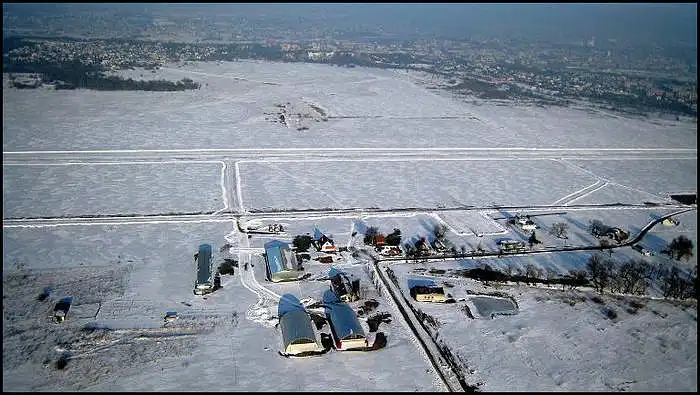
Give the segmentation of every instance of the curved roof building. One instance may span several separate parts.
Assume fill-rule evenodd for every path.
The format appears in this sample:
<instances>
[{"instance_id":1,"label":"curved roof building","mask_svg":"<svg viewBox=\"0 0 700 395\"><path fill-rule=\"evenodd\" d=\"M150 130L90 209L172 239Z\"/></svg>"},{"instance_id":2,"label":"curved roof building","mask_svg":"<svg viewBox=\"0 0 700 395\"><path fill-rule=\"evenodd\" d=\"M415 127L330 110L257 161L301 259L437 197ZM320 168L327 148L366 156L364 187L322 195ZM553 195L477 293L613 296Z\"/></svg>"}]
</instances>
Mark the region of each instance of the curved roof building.
<instances>
[{"instance_id":1,"label":"curved roof building","mask_svg":"<svg viewBox=\"0 0 700 395\"><path fill-rule=\"evenodd\" d=\"M318 352L324 350L319 342L313 329L311 319L306 311L300 309L287 312L280 317L279 325L282 332L283 344L285 354L296 355L307 352Z\"/></svg>"},{"instance_id":2,"label":"curved roof building","mask_svg":"<svg viewBox=\"0 0 700 395\"><path fill-rule=\"evenodd\" d=\"M354 310L348 304L341 302L335 294L329 290L324 295L325 312L328 319L335 344L337 350L359 349L368 346L365 333L360 323Z\"/></svg>"}]
</instances>

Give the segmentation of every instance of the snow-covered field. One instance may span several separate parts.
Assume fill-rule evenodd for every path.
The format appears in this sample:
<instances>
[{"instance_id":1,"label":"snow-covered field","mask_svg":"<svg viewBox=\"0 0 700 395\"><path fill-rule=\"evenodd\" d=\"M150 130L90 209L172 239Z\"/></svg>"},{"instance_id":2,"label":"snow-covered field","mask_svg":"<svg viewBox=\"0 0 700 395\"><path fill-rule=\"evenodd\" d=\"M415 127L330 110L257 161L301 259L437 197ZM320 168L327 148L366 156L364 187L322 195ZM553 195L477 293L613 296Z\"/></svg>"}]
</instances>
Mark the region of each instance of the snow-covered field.
<instances>
[{"instance_id":1,"label":"snow-covered field","mask_svg":"<svg viewBox=\"0 0 700 395\"><path fill-rule=\"evenodd\" d=\"M598 241L585 230L592 218L637 233L655 217L679 210L672 207L575 207L582 204L671 204L668 193L697 191L697 124L689 122L619 117L599 111L531 107L455 98L448 92L426 89L413 73L322 65L245 62L173 64L152 73L141 70L123 71L133 78L193 79L203 85L200 90L183 92L108 92L3 89L3 389L18 391L74 390L243 391L442 391L447 389L388 295L378 293L369 280L364 258L346 253L332 265L360 277L365 298L375 298L394 321L380 326L389 339L385 349L363 353L332 351L317 358L287 359L278 355L282 336L274 326L280 294L320 300L329 283L321 280L331 266L313 261L303 263L312 279L280 285L264 282L263 243L275 238L286 241L319 228L340 246L362 246L352 234L374 225L385 235L399 227L404 240L428 236L440 220L448 225L447 237L456 247L496 249L499 238L527 239L527 234L506 223L512 214L561 214L533 216L542 248L565 244L547 232L556 221L569 224L568 245L595 245ZM573 294L515 286L506 290L518 300L519 314L490 320L471 320L459 310L462 304L420 307L443 323L438 336L475 371L466 380L488 391L531 390L697 390L696 307L646 298L636 313L627 313L627 301L603 297L619 316L610 322L584 290ZM535 265L564 274L584 267L591 252L552 253L428 263L427 267L449 269ZM200 242L214 245L215 267L227 256L252 265L222 277L223 287L205 299L193 295L194 255ZM681 233L697 244L696 210L677 216L679 227L655 226L640 242L657 253L648 261L664 266L672 263L658 252ZM270 121L268 114L287 102L290 109L317 108L328 118L307 120L308 131ZM62 325L53 324L49 317L55 300L73 295L76 312ZM281 224L285 231L278 235L242 235L236 225L265 232L270 224ZM278 213L274 210L357 209L342 213ZM611 254L620 261L642 256L627 246ZM480 286L466 281L453 288L459 299ZM182 319L163 327L162 313L177 310ZM54 288L50 301L35 299L46 285ZM62 354L72 357L63 371L53 366ZM437 211L470 205L480 207L471 211ZM691 271L698 261L695 256L681 264ZM394 265L404 276L412 265ZM145 215L132 218L104 218L126 214ZM521 209L491 209L496 205L510 205ZM387 212L368 212L361 209L380 208Z\"/></svg>"},{"instance_id":2,"label":"snow-covered field","mask_svg":"<svg viewBox=\"0 0 700 395\"><path fill-rule=\"evenodd\" d=\"M241 165L242 182L249 187L243 189L243 203L252 209L347 208L427 208L443 206L480 206L492 204L507 205L538 205L551 203L551 196L564 196L596 181L589 174L575 171L554 161L546 160L440 160L428 158L424 160L396 161L381 160L373 161L323 161L247 163ZM270 177L274 182L251 185L248 180Z\"/></svg>"},{"instance_id":3,"label":"snow-covered field","mask_svg":"<svg viewBox=\"0 0 700 395\"><path fill-rule=\"evenodd\" d=\"M483 381L483 391L615 391L697 391L697 311L695 302L683 303L604 295L600 304L591 300L596 294L589 290L565 291L519 285L486 287L474 280L450 278L436 281L439 285L446 281L454 286L447 289L459 302L452 304L415 303L417 307L437 320L439 337L474 370L473 379ZM476 293L500 292L515 298L519 308L517 315L498 315L493 319L471 319L461 310L473 298L481 296L467 294L467 290ZM406 282L415 266L399 264L392 267L405 294L409 297ZM605 308L612 308L617 314L617 318L608 319Z\"/></svg>"},{"instance_id":4,"label":"snow-covered field","mask_svg":"<svg viewBox=\"0 0 700 395\"><path fill-rule=\"evenodd\" d=\"M449 230L458 235L499 235L507 232L508 230L488 216L492 213L486 210L477 212L473 211L453 212L445 212L438 214L442 221L447 224ZM492 212L498 212L493 209Z\"/></svg>"},{"instance_id":5,"label":"snow-covered field","mask_svg":"<svg viewBox=\"0 0 700 395\"><path fill-rule=\"evenodd\" d=\"M49 166L3 166L3 218L32 217L46 217L119 214L152 214L194 212L213 212L223 208L221 185L221 175L223 163L134 163L120 164Z\"/></svg>"},{"instance_id":6,"label":"snow-covered field","mask_svg":"<svg viewBox=\"0 0 700 395\"><path fill-rule=\"evenodd\" d=\"M575 110L497 105L482 101L476 105L463 103L442 92L428 90L410 80L405 74L392 71L358 68L353 69L307 64L266 63L255 61L222 63L197 63L185 66L173 65L160 69L149 77L176 80L187 77L202 84L202 90L181 92L118 92L26 90L3 90L3 151L31 150L201 148L228 147L244 148L281 147L520 147L609 148L611 140L619 148L697 148L696 123L668 121L655 123ZM328 109L330 117L355 116L360 118L335 118L317 124L302 132L266 121L264 114L273 104L307 100ZM435 119L441 117L458 117L454 119Z\"/></svg>"}]
</instances>

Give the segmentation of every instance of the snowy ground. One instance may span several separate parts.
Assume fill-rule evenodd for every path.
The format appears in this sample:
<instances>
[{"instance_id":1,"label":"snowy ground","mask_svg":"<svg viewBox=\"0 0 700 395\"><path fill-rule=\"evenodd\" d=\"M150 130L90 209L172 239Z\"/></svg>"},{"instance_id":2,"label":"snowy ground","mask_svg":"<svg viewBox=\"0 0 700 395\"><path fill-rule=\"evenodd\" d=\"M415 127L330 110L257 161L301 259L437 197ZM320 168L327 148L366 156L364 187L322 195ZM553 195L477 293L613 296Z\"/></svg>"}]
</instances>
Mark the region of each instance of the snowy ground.
<instances>
[{"instance_id":1,"label":"snowy ground","mask_svg":"<svg viewBox=\"0 0 700 395\"><path fill-rule=\"evenodd\" d=\"M52 390L441 391L446 389L393 304L370 285L364 259L347 253L333 264L360 277L365 296L380 301L379 311L391 311L393 322L379 327L389 338L386 349L365 353L335 352L308 359L280 358L281 335L273 325L281 294L320 299L329 282L317 281L331 266L313 261L303 263L313 279L296 283L266 284L260 249L272 238L288 241L317 227L342 246L359 245L352 234L373 225L386 235L399 227L404 239L428 237L433 226L441 221L448 225L447 237L456 247L496 249L499 238L527 239L528 235L506 222L516 212L533 215L542 247L598 244L585 228L592 218L636 233L654 218L679 208L643 206L647 202L670 204L669 193L697 191L697 124L689 122L619 117L597 111L533 107L457 99L443 91L425 89L413 73L318 65L246 62L174 64L152 73L138 70L123 73L176 80L186 77L202 84L201 90L182 92L111 92L3 89L3 389L21 391ZM627 313L627 301L603 297L619 314L610 322L585 292L570 295L516 286L507 289L520 306L519 315L472 321L456 305L420 306L441 322L440 337L476 371L467 380L482 383L482 390L697 390L696 308L646 298L636 313ZM195 268L192 255L199 243L213 243L218 266L225 254L255 266L223 278L224 287L204 300L192 294ZM461 269L487 264L497 267L534 265L561 273L584 268L590 253L567 252L431 263L425 267ZM655 226L640 242L658 254L644 259L659 265L673 264L658 252L681 233L697 244L696 210L677 216L679 227ZM267 119L279 103L293 113L309 108L326 115L306 122L307 131ZM54 325L48 317L55 299L73 295L76 309L66 324ZM240 226L265 232L272 223L285 228L280 235L239 234L232 214L241 214ZM564 241L547 233L556 221L569 224L569 238ZM277 210L356 209L343 213L281 213ZM627 246L611 254L621 261L642 256ZM177 310L183 318L163 328L162 313ZM45 286L53 286L52 300L42 302L35 299ZM479 286L466 282L454 287L462 297ZM73 357L63 371L53 366L61 354ZM639 206L585 208L578 205L616 203ZM437 211L470 205L478 206L472 211ZM695 256L681 265L691 271L698 261ZM383 213L361 211L370 208L386 209ZM494 205L521 207L507 210Z\"/></svg>"},{"instance_id":2,"label":"snowy ground","mask_svg":"<svg viewBox=\"0 0 700 395\"><path fill-rule=\"evenodd\" d=\"M32 217L44 217L121 214L151 214L197 212L212 212L223 208L220 175L224 163L143 163L136 162L129 164L65 165L53 166L3 166L3 218Z\"/></svg>"},{"instance_id":3,"label":"snowy ground","mask_svg":"<svg viewBox=\"0 0 700 395\"><path fill-rule=\"evenodd\" d=\"M471 379L484 382L483 391L626 391L697 391L697 315L696 304L603 295L601 304L590 300L596 295L589 290L565 291L521 285L485 287L476 281L450 278L436 283L442 284L446 281L453 286L447 289L459 301L454 304L415 303L421 310L435 318L439 324L436 332L474 371ZM473 293L502 293L514 298L520 310L516 315L498 315L493 319L470 319L462 310L469 300L480 296L467 294L467 290ZM392 265L405 294L408 295L406 279L415 277L410 272L416 265ZM617 312L617 318L609 319L605 314L607 307Z\"/></svg>"}]
</instances>

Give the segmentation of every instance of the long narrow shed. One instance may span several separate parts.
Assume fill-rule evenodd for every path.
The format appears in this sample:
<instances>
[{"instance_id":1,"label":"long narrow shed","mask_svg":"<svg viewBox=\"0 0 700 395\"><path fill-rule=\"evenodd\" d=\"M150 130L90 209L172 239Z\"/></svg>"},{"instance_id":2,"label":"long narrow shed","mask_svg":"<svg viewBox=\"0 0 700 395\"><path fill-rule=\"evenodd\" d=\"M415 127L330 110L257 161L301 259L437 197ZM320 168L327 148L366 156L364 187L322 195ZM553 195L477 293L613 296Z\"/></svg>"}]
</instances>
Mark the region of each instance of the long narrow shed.
<instances>
[{"instance_id":1,"label":"long narrow shed","mask_svg":"<svg viewBox=\"0 0 700 395\"><path fill-rule=\"evenodd\" d=\"M197 257L197 285L204 284L211 282L211 268L212 246L209 244L200 244Z\"/></svg>"}]
</instances>

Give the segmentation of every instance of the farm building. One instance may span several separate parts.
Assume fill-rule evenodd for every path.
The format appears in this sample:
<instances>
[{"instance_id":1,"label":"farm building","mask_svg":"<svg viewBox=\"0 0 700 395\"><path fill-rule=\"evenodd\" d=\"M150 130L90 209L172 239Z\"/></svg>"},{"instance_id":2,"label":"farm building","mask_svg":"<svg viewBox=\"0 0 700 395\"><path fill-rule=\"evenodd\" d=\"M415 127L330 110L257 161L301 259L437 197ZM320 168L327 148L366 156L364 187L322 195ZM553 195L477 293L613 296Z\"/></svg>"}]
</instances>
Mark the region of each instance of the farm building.
<instances>
[{"instance_id":1,"label":"farm building","mask_svg":"<svg viewBox=\"0 0 700 395\"><path fill-rule=\"evenodd\" d=\"M56 323L60 323L64 322L72 305L73 299L72 297L67 297L62 299L57 302L54 308L54 316L53 318Z\"/></svg>"},{"instance_id":2,"label":"farm building","mask_svg":"<svg viewBox=\"0 0 700 395\"><path fill-rule=\"evenodd\" d=\"M314 353L322 351L323 348L317 338L312 326L311 319L306 311L300 309L289 311L282 315L279 320L279 325L282 333L283 347L283 353L287 355L298 355L306 353Z\"/></svg>"},{"instance_id":3,"label":"farm building","mask_svg":"<svg viewBox=\"0 0 700 395\"><path fill-rule=\"evenodd\" d=\"M374 241L374 245L378 247L384 246L386 244L385 237L385 236L379 234L375 236Z\"/></svg>"},{"instance_id":4,"label":"farm building","mask_svg":"<svg viewBox=\"0 0 700 395\"><path fill-rule=\"evenodd\" d=\"M530 231L534 230L538 228L536 224L532 221L530 220L526 220L525 222L520 224L521 228L526 231Z\"/></svg>"},{"instance_id":5,"label":"farm building","mask_svg":"<svg viewBox=\"0 0 700 395\"><path fill-rule=\"evenodd\" d=\"M197 279L195 284L194 293L197 295L203 295L213 291L212 272L211 268L212 260L212 246L209 244L201 244L197 254L194 255L197 262Z\"/></svg>"},{"instance_id":6,"label":"farm building","mask_svg":"<svg viewBox=\"0 0 700 395\"><path fill-rule=\"evenodd\" d=\"M314 230L314 242L318 250L322 252L333 253L337 252L337 249L334 244L333 240L322 232L317 228L315 226Z\"/></svg>"},{"instance_id":7,"label":"farm building","mask_svg":"<svg viewBox=\"0 0 700 395\"><path fill-rule=\"evenodd\" d=\"M401 255L401 251L399 247L395 246L389 246L385 245L384 247L383 245L380 251L380 254L384 256L392 256Z\"/></svg>"},{"instance_id":8,"label":"farm building","mask_svg":"<svg viewBox=\"0 0 700 395\"><path fill-rule=\"evenodd\" d=\"M335 294L329 290L324 295L325 314L328 319L336 350L342 350L363 349L368 346L367 338L354 310L348 304L341 302Z\"/></svg>"},{"instance_id":9,"label":"farm building","mask_svg":"<svg viewBox=\"0 0 700 395\"><path fill-rule=\"evenodd\" d=\"M302 272L294 254L287 243L277 240L268 241L264 246L265 250L266 270L267 279L274 282L298 280L302 276Z\"/></svg>"},{"instance_id":10,"label":"farm building","mask_svg":"<svg viewBox=\"0 0 700 395\"><path fill-rule=\"evenodd\" d=\"M359 300L359 279L355 279L353 275L343 272L341 272L335 269L330 269L328 276L331 282L330 288L341 301L348 302Z\"/></svg>"},{"instance_id":11,"label":"farm building","mask_svg":"<svg viewBox=\"0 0 700 395\"><path fill-rule=\"evenodd\" d=\"M510 239L505 239L507 240L502 240L498 242L501 252L513 252L524 251L526 248L526 244L523 242Z\"/></svg>"},{"instance_id":12,"label":"farm building","mask_svg":"<svg viewBox=\"0 0 700 395\"><path fill-rule=\"evenodd\" d=\"M672 217L668 217L662 221L662 224L665 226L677 226L679 225L679 221Z\"/></svg>"},{"instance_id":13,"label":"farm building","mask_svg":"<svg viewBox=\"0 0 700 395\"><path fill-rule=\"evenodd\" d=\"M443 288L438 286L424 286L418 285L410 288L410 294L416 301L421 302L445 302L446 300L445 294Z\"/></svg>"}]
</instances>

